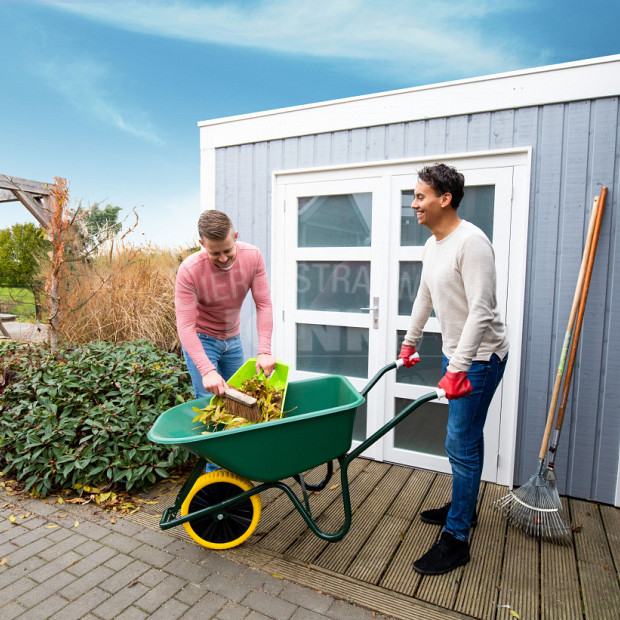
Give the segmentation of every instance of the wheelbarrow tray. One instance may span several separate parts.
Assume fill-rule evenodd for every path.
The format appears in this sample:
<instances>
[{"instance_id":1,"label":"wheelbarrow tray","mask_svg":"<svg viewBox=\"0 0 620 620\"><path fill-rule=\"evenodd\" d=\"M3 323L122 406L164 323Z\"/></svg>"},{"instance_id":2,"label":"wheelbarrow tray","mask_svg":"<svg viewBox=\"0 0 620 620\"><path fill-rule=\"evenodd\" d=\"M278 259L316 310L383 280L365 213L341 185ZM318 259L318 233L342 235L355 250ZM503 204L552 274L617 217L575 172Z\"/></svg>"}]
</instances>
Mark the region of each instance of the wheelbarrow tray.
<instances>
[{"instance_id":1,"label":"wheelbarrow tray","mask_svg":"<svg viewBox=\"0 0 620 620\"><path fill-rule=\"evenodd\" d=\"M155 443L182 446L199 457L209 460L223 468L250 480L261 482L273 482L299 474L344 455L351 447L355 413L365 399L352 385L346 377L335 375L288 382L285 418L228 430L214 430L206 435L202 433L210 427L192 421L198 414L193 408L203 408L210 402L211 396L184 403L168 410L159 417L147 435Z\"/></svg>"}]
</instances>

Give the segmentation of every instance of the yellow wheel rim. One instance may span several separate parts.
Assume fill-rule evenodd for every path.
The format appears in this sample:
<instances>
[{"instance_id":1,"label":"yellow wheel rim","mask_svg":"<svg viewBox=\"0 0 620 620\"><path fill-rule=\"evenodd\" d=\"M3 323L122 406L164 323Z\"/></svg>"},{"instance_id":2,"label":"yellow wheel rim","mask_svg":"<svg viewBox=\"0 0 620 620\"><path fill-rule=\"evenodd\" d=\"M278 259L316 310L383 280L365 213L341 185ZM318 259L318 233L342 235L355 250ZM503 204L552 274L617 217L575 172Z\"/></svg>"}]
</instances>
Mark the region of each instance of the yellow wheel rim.
<instances>
[{"instance_id":1,"label":"yellow wheel rim","mask_svg":"<svg viewBox=\"0 0 620 620\"><path fill-rule=\"evenodd\" d=\"M192 539L203 546L214 549L228 549L239 545L245 541L257 527L261 511L260 499L258 493L225 511L183 523L184 527ZM198 478L181 507L181 516L185 516L203 508L220 502L253 488L253 484L248 480L225 470L221 469L204 474Z\"/></svg>"}]
</instances>

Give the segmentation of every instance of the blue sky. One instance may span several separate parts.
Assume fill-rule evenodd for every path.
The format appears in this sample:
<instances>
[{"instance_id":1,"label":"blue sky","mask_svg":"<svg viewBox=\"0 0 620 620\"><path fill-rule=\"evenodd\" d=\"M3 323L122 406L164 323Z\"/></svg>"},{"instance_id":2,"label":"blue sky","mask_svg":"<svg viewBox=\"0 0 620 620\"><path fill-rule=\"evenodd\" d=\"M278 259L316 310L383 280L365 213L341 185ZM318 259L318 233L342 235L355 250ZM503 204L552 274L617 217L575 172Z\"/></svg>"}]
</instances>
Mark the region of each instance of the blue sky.
<instances>
[{"instance_id":1,"label":"blue sky","mask_svg":"<svg viewBox=\"0 0 620 620\"><path fill-rule=\"evenodd\" d=\"M0 173L51 183L56 175L68 179L73 201L88 205L98 202L121 206L125 215L135 206L141 219L135 241L146 240L160 246L175 247L196 242L195 226L199 212L199 122L205 120L620 53L619 2L542 0L127 0L76 1L70 2L0 0ZM20 203L0 203L0 228L32 220Z\"/></svg>"}]
</instances>

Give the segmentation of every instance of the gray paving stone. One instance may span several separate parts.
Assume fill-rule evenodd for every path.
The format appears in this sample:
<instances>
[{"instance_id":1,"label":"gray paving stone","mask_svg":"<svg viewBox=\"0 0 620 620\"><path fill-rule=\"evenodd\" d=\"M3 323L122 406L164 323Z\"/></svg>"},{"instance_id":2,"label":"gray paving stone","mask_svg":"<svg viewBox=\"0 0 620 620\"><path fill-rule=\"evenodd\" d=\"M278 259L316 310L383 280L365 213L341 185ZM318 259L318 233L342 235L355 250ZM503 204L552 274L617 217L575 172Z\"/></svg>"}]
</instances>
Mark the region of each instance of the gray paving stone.
<instances>
[{"instance_id":1,"label":"gray paving stone","mask_svg":"<svg viewBox=\"0 0 620 620\"><path fill-rule=\"evenodd\" d=\"M34 556L29 558L25 561L4 572L0 576L0 588L4 588L6 586L23 577L29 577L33 571L45 565L45 562L40 558Z\"/></svg>"},{"instance_id":2,"label":"gray paving stone","mask_svg":"<svg viewBox=\"0 0 620 620\"><path fill-rule=\"evenodd\" d=\"M76 552L75 548L88 541L88 539L78 534L73 534L62 541L39 553L38 556L47 561L52 561L58 558L68 551L72 551Z\"/></svg>"},{"instance_id":3,"label":"gray paving stone","mask_svg":"<svg viewBox=\"0 0 620 620\"><path fill-rule=\"evenodd\" d=\"M156 568L152 568L148 571L139 577L139 581L145 585L149 587L153 587L168 577L168 573L160 569Z\"/></svg>"},{"instance_id":4,"label":"gray paving stone","mask_svg":"<svg viewBox=\"0 0 620 620\"><path fill-rule=\"evenodd\" d=\"M71 602L51 617L51 620L78 620L82 618L95 607L111 595L96 587L91 589L72 602Z\"/></svg>"},{"instance_id":5,"label":"gray paving stone","mask_svg":"<svg viewBox=\"0 0 620 620\"><path fill-rule=\"evenodd\" d=\"M328 617L314 611L309 610L305 608L299 607L295 612L291 618L291 620L324 620L328 618Z\"/></svg>"},{"instance_id":6,"label":"gray paving stone","mask_svg":"<svg viewBox=\"0 0 620 620\"><path fill-rule=\"evenodd\" d=\"M152 620L175 620L182 617L185 618L190 617L187 615L190 607L173 598L172 600L168 601L163 605L154 613L149 616Z\"/></svg>"},{"instance_id":7,"label":"gray paving stone","mask_svg":"<svg viewBox=\"0 0 620 620\"><path fill-rule=\"evenodd\" d=\"M94 614L106 620L111 620L117 616L134 603L138 599L142 597L149 589L142 584L139 583L134 586L123 588L92 610Z\"/></svg>"},{"instance_id":8,"label":"gray paving stone","mask_svg":"<svg viewBox=\"0 0 620 620\"><path fill-rule=\"evenodd\" d=\"M110 529L116 532L133 538L137 534L144 529L144 526L140 525L119 517L116 517L116 524L110 524Z\"/></svg>"},{"instance_id":9,"label":"gray paving stone","mask_svg":"<svg viewBox=\"0 0 620 620\"><path fill-rule=\"evenodd\" d=\"M17 617L24 613L26 609L17 603L14 602L2 608L2 616L3 620L12 620Z\"/></svg>"},{"instance_id":10,"label":"gray paving stone","mask_svg":"<svg viewBox=\"0 0 620 620\"><path fill-rule=\"evenodd\" d=\"M192 606L205 595L205 590L202 586L191 583L187 583L174 597L187 605Z\"/></svg>"},{"instance_id":11,"label":"gray paving stone","mask_svg":"<svg viewBox=\"0 0 620 620\"><path fill-rule=\"evenodd\" d=\"M48 580L54 575L64 570L68 567L78 562L82 557L71 551L69 551L58 558L50 562L46 562L44 566L31 573L31 578L37 581L42 582Z\"/></svg>"},{"instance_id":12,"label":"gray paving stone","mask_svg":"<svg viewBox=\"0 0 620 620\"><path fill-rule=\"evenodd\" d=\"M189 543L179 540L175 540L174 542L165 547L165 551L173 554L186 560L194 562L202 562L210 551L196 543Z\"/></svg>"},{"instance_id":13,"label":"gray paving stone","mask_svg":"<svg viewBox=\"0 0 620 620\"><path fill-rule=\"evenodd\" d=\"M27 529L31 530L43 526L49 522L47 520L37 516L32 515L24 519L19 521L20 525ZM18 518L19 520L19 515L16 515Z\"/></svg>"},{"instance_id":14,"label":"gray paving stone","mask_svg":"<svg viewBox=\"0 0 620 620\"><path fill-rule=\"evenodd\" d=\"M100 583L113 576L114 572L110 569L104 566L99 566L90 570L82 576L78 578L74 577L74 581L59 591L60 595L72 601L76 600L84 594L97 587Z\"/></svg>"},{"instance_id":15,"label":"gray paving stone","mask_svg":"<svg viewBox=\"0 0 620 620\"><path fill-rule=\"evenodd\" d=\"M146 544L142 544L131 552L132 557L139 559L155 567L162 568L175 559L175 556L171 554Z\"/></svg>"},{"instance_id":16,"label":"gray paving stone","mask_svg":"<svg viewBox=\"0 0 620 620\"><path fill-rule=\"evenodd\" d=\"M49 530L50 534L47 534L47 538L56 542L60 542L71 536L72 536L73 532L66 527L59 526L58 528Z\"/></svg>"},{"instance_id":17,"label":"gray paving stone","mask_svg":"<svg viewBox=\"0 0 620 620\"><path fill-rule=\"evenodd\" d=\"M52 615L67 605L68 601L56 595L52 595L52 596L42 601L37 605L20 616L20 620L47 620Z\"/></svg>"},{"instance_id":18,"label":"gray paving stone","mask_svg":"<svg viewBox=\"0 0 620 620\"><path fill-rule=\"evenodd\" d=\"M18 597L24 593L37 587L38 583L26 577L23 577L11 583L0 590L0 606L4 605L10 601Z\"/></svg>"},{"instance_id":19,"label":"gray paving stone","mask_svg":"<svg viewBox=\"0 0 620 620\"><path fill-rule=\"evenodd\" d=\"M246 606L263 614L277 618L280 620L289 620L298 607L287 601L282 600L268 593L259 591L252 590L241 603Z\"/></svg>"},{"instance_id":20,"label":"gray paving stone","mask_svg":"<svg viewBox=\"0 0 620 620\"><path fill-rule=\"evenodd\" d=\"M198 565L177 558L168 564L165 568L166 571L183 579L191 583L199 584L209 576L210 572Z\"/></svg>"},{"instance_id":21,"label":"gray paving stone","mask_svg":"<svg viewBox=\"0 0 620 620\"><path fill-rule=\"evenodd\" d=\"M81 559L75 564L67 568L68 571L77 576L81 576L106 563L107 561L116 556L117 551L108 547L101 547L89 555ZM112 572L112 568L108 567Z\"/></svg>"},{"instance_id":22,"label":"gray paving stone","mask_svg":"<svg viewBox=\"0 0 620 620\"><path fill-rule=\"evenodd\" d=\"M112 532L98 540L103 545L112 547L123 553L128 554L133 550L138 547L141 543L123 534L115 532Z\"/></svg>"},{"instance_id":23,"label":"gray paving stone","mask_svg":"<svg viewBox=\"0 0 620 620\"><path fill-rule=\"evenodd\" d=\"M84 557L88 556L103 548L102 545L95 541L88 539L87 538L85 542L75 547L73 550L80 555Z\"/></svg>"},{"instance_id":24,"label":"gray paving stone","mask_svg":"<svg viewBox=\"0 0 620 620\"><path fill-rule=\"evenodd\" d=\"M81 534L93 540L99 540L110 533L110 530L98 524L87 521L82 521L84 522L80 522L79 530Z\"/></svg>"},{"instance_id":25,"label":"gray paving stone","mask_svg":"<svg viewBox=\"0 0 620 620\"><path fill-rule=\"evenodd\" d=\"M9 554L17 551L19 548L11 542L6 542L2 544L0 544L0 558L4 558L5 557Z\"/></svg>"},{"instance_id":26,"label":"gray paving stone","mask_svg":"<svg viewBox=\"0 0 620 620\"><path fill-rule=\"evenodd\" d=\"M152 613L158 609L167 601L175 596L187 583L172 574L163 581L151 589L141 598L136 601L135 605L145 611Z\"/></svg>"},{"instance_id":27,"label":"gray paving stone","mask_svg":"<svg viewBox=\"0 0 620 620\"><path fill-rule=\"evenodd\" d=\"M100 583L100 587L113 594L137 580L141 575L148 571L150 567L146 564L136 559L106 580Z\"/></svg>"},{"instance_id":28,"label":"gray paving stone","mask_svg":"<svg viewBox=\"0 0 620 620\"><path fill-rule=\"evenodd\" d=\"M110 558L110 560L106 561L105 565L112 569L117 571L120 570L129 564L133 559L129 556L124 554L118 553L115 549L115 555Z\"/></svg>"},{"instance_id":29,"label":"gray paving stone","mask_svg":"<svg viewBox=\"0 0 620 620\"><path fill-rule=\"evenodd\" d=\"M134 536L135 539L157 548L162 549L173 543L175 539L160 530L155 531L150 529L143 529Z\"/></svg>"},{"instance_id":30,"label":"gray paving stone","mask_svg":"<svg viewBox=\"0 0 620 620\"><path fill-rule=\"evenodd\" d=\"M213 573L204 580L201 585L207 590L216 593L223 597L236 602L241 602L248 594L252 590L250 586L228 576L217 573Z\"/></svg>"},{"instance_id":31,"label":"gray paving stone","mask_svg":"<svg viewBox=\"0 0 620 620\"><path fill-rule=\"evenodd\" d=\"M32 530L29 530L24 528L14 529L14 536L9 540L15 545L21 548L28 546L31 543L40 539L45 539L50 532L50 530L43 527Z\"/></svg>"},{"instance_id":32,"label":"gray paving stone","mask_svg":"<svg viewBox=\"0 0 620 620\"><path fill-rule=\"evenodd\" d=\"M149 614L137 608L138 607L131 606L124 611L116 617L116 620L142 620L145 618L149 617Z\"/></svg>"},{"instance_id":33,"label":"gray paving stone","mask_svg":"<svg viewBox=\"0 0 620 620\"><path fill-rule=\"evenodd\" d=\"M375 613L373 617L373 612L368 610L343 601L335 600L330 608L325 615L329 618L336 620L378 620Z\"/></svg>"},{"instance_id":34,"label":"gray paving stone","mask_svg":"<svg viewBox=\"0 0 620 620\"><path fill-rule=\"evenodd\" d=\"M256 611L252 610L245 620L272 620L273 617L267 616L264 615Z\"/></svg>"},{"instance_id":35,"label":"gray paving stone","mask_svg":"<svg viewBox=\"0 0 620 620\"><path fill-rule=\"evenodd\" d=\"M57 511L57 505L46 502L42 500L32 499L25 499L20 501L20 505L26 510L33 513L38 515L47 516L52 514Z\"/></svg>"},{"instance_id":36,"label":"gray paving stone","mask_svg":"<svg viewBox=\"0 0 620 620\"><path fill-rule=\"evenodd\" d=\"M235 577L242 573L245 568L242 564L232 561L212 551L208 553L208 555L200 560L200 564L212 572L217 572L229 575Z\"/></svg>"},{"instance_id":37,"label":"gray paving stone","mask_svg":"<svg viewBox=\"0 0 620 620\"><path fill-rule=\"evenodd\" d=\"M203 620L206 618L213 618L226 603L226 599L212 593L207 593L198 601L188 609L184 617L191 620Z\"/></svg>"},{"instance_id":38,"label":"gray paving stone","mask_svg":"<svg viewBox=\"0 0 620 620\"><path fill-rule=\"evenodd\" d=\"M242 620L247 617L251 610L247 607L231 601L229 601L224 606L217 614L214 620Z\"/></svg>"},{"instance_id":39,"label":"gray paving stone","mask_svg":"<svg viewBox=\"0 0 620 620\"><path fill-rule=\"evenodd\" d=\"M282 590L279 595L282 599L286 600L298 606L319 614L325 614L333 603L333 599L308 588L304 588L292 583L286 582Z\"/></svg>"},{"instance_id":40,"label":"gray paving stone","mask_svg":"<svg viewBox=\"0 0 620 620\"><path fill-rule=\"evenodd\" d=\"M44 538L40 538L22 547L17 551L8 556L7 564L10 566L14 566L50 547L54 543Z\"/></svg>"},{"instance_id":41,"label":"gray paving stone","mask_svg":"<svg viewBox=\"0 0 620 620\"><path fill-rule=\"evenodd\" d=\"M46 599L57 592L76 578L65 572L60 572L51 576L42 583L24 593L17 598L18 602L24 606L30 608L34 607L41 601Z\"/></svg>"}]
</instances>

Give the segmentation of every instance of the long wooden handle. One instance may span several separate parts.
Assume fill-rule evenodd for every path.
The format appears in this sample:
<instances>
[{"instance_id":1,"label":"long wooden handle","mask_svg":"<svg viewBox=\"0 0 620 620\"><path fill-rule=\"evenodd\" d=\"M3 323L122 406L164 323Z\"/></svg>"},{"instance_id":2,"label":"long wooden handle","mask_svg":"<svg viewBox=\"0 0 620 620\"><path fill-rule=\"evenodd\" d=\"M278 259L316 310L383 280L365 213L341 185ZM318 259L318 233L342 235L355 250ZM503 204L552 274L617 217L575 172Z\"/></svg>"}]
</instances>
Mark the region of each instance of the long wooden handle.
<instances>
[{"instance_id":1,"label":"long wooden handle","mask_svg":"<svg viewBox=\"0 0 620 620\"><path fill-rule=\"evenodd\" d=\"M545 458L553 425L554 418L567 356L576 316L579 309L584 279L586 273L598 212L600 199L598 195L594 201L587 234L578 278L564 340L548 413L547 419L539 456L541 461Z\"/></svg>"},{"instance_id":2,"label":"long wooden handle","mask_svg":"<svg viewBox=\"0 0 620 620\"><path fill-rule=\"evenodd\" d=\"M607 187L603 187L601 193L599 203L599 211L597 217L583 288L570 354L567 366L567 370L562 392L562 396L556 422L556 432L554 438L553 452L556 449L568 399L576 355L579 342L588 293L594 264L604 208L606 203Z\"/></svg>"}]
</instances>

